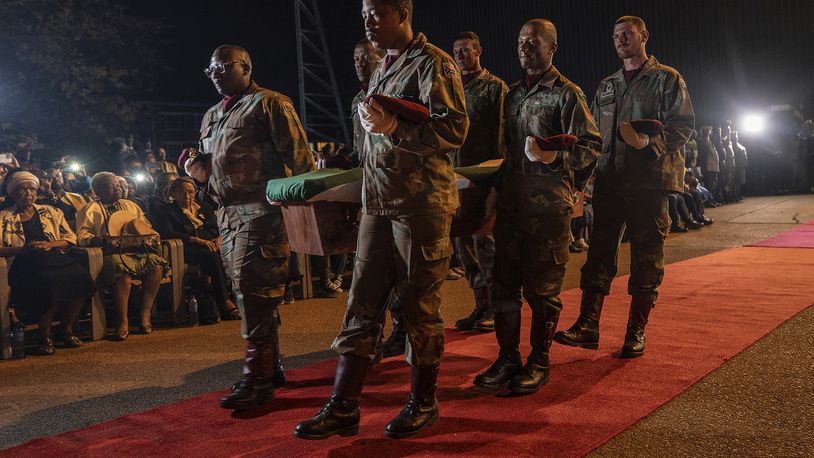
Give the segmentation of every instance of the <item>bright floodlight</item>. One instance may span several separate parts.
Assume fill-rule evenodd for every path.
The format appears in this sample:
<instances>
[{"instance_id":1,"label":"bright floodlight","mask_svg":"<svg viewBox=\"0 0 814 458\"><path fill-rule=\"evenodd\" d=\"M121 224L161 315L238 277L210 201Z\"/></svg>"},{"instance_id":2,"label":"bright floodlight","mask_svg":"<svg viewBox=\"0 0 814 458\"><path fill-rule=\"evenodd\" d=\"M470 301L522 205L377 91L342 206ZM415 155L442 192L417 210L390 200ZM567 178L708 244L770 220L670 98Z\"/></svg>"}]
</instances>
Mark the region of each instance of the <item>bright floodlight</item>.
<instances>
[{"instance_id":1,"label":"bright floodlight","mask_svg":"<svg viewBox=\"0 0 814 458\"><path fill-rule=\"evenodd\" d=\"M72 172L77 172L81 170L81 164L77 163L72 163L71 165L70 163L69 170Z\"/></svg>"},{"instance_id":2,"label":"bright floodlight","mask_svg":"<svg viewBox=\"0 0 814 458\"><path fill-rule=\"evenodd\" d=\"M762 115L758 114L748 114L743 117L741 125L741 130L746 133L753 134L758 134L763 132L765 128L765 119Z\"/></svg>"},{"instance_id":3,"label":"bright floodlight","mask_svg":"<svg viewBox=\"0 0 814 458\"><path fill-rule=\"evenodd\" d=\"M140 173L134 176L134 178L137 182L141 182L145 181L146 177L144 174Z\"/></svg>"}]
</instances>

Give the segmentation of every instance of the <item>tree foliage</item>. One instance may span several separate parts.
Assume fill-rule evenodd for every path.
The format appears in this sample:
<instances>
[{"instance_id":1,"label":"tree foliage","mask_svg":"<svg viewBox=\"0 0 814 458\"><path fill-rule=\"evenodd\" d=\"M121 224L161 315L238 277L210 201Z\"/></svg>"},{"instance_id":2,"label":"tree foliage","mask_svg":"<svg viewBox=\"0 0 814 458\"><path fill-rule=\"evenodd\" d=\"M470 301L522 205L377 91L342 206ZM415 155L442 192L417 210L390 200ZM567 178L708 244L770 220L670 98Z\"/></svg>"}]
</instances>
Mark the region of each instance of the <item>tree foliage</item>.
<instances>
[{"instance_id":1,"label":"tree foliage","mask_svg":"<svg viewBox=\"0 0 814 458\"><path fill-rule=\"evenodd\" d=\"M128 11L124 3L111 0L17 0L0 2L0 14L4 19L4 27L0 28L0 40L6 44L0 52L4 64L0 68L0 123L13 126L20 133L38 136L44 144L57 148L95 147L113 136L120 136L133 129L145 107L139 100L150 91L151 70L156 65L155 56L164 27L160 21L141 18Z\"/></svg>"}]
</instances>

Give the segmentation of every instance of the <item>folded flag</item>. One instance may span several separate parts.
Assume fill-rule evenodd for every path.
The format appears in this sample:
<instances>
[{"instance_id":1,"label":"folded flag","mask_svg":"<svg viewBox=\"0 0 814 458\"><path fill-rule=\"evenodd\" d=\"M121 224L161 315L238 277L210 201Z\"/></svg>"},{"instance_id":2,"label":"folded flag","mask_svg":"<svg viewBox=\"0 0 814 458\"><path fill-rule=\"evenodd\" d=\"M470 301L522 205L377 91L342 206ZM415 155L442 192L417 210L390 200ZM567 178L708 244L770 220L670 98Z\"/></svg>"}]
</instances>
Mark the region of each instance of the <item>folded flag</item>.
<instances>
[{"instance_id":1,"label":"folded flag","mask_svg":"<svg viewBox=\"0 0 814 458\"><path fill-rule=\"evenodd\" d=\"M371 99L374 99L378 102L385 108L390 111L403 118L416 123L422 123L430 117L429 108L422 104L395 97L386 96L382 94L374 94L369 96L364 101L369 104Z\"/></svg>"},{"instance_id":2,"label":"folded flag","mask_svg":"<svg viewBox=\"0 0 814 458\"><path fill-rule=\"evenodd\" d=\"M178 159L177 164L180 169L184 169L187 159L193 158L193 163L204 159L198 152L195 148L185 148L182 152Z\"/></svg>"},{"instance_id":3,"label":"folded flag","mask_svg":"<svg viewBox=\"0 0 814 458\"><path fill-rule=\"evenodd\" d=\"M637 133L645 134L650 137L658 135L662 133L664 129L664 125L661 121L654 119L639 119L637 120L633 120L628 122L635 131ZM625 141L619 132L616 133L620 141Z\"/></svg>"},{"instance_id":4,"label":"folded flag","mask_svg":"<svg viewBox=\"0 0 814 458\"><path fill-rule=\"evenodd\" d=\"M570 149L578 140L576 136L567 134L560 134L545 138L536 136L534 137L538 147L544 151L558 151Z\"/></svg>"}]
</instances>

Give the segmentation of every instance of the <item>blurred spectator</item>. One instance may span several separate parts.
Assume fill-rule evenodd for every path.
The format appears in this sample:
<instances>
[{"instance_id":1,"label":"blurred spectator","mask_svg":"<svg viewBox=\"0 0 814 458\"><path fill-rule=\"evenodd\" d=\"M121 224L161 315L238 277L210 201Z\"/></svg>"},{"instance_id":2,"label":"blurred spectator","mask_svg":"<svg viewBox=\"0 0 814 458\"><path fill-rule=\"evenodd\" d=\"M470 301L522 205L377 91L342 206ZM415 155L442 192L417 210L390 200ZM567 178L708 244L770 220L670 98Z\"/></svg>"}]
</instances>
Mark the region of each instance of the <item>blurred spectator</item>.
<instances>
[{"instance_id":1,"label":"blurred spectator","mask_svg":"<svg viewBox=\"0 0 814 458\"><path fill-rule=\"evenodd\" d=\"M803 176L804 190L807 192L814 192L814 122L810 119L804 122L798 135L798 162L801 166Z\"/></svg>"},{"instance_id":2,"label":"blurred spectator","mask_svg":"<svg viewBox=\"0 0 814 458\"><path fill-rule=\"evenodd\" d=\"M52 175L52 169L40 170L36 175L39 179L39 186L37 192L36 203L42 205L47 205L59 209L63 214L66 221L71 228L75 229L77 209L68 201L64 202L58 198L52 190L52 185L55 179ZM79 208L81 209L84 205L83 203Z\"/></svg>"},{"instance_id":3,"label":"blurred spectator","mask_svg":"<svg viewBox=\"0 0 814 458\"><path fill-rule=\"evenodd\" d=\"M117 341L124 341L129 334L128 305L133 279L142 280L142 290L139 328L141 333L148 334L152 332L152 326L150 320L151 310L159 288L162 277L169 271L168 262L157 254L152 252L144 253L105 253L102 274L103 281L112 288L114 304L119 314L119 322L116 330L111 339ZM126 212L142 224L151 227L141 210L135 203L122 198L122 187L116 176L109 172L100 172L92 177L92 187L99 200L90 203L84 207L77 216L77 234L80 246L103 246L105 238L111 235L118 235L117 231L111 231L108 222L112 214L119 212Z\"/></svg>"},{"instance_id":4,"label":"blurred spectator","mask_svg":"<svg viewBox=\"0 0 814 458\"><path fill-rule=\"evenodd\" d=\"M153 193L148 199L149 214L151 215L155 213L157 207L167 202L167 192L168 188L178 177L178 175L173 173L159 173L155 178L155 185Z\"/></svg>"},{"instance_id":5,"label":"blurred spectator","mask_svg":"<svg viewBox=\"0 0 814 458\"><path fill-rule=\"evenodd\" d=\"M227 280L219 250L221 242L214 210L205 203L198 202L195 198L197 187L190 177L175 179L169 186L166 192L168 203L157 204L152 218L156 228L163 238L183 240L185 264L198 266L208 280L202 289L213 297L217 308L201 311L210 316L202 316L203 321L211 323L218 321L218 308L224 319L239 320L240 314L235 304L230 298Z\"/></svg>"},{"instance_id":6,"label":"blurred spectator","mask_svg":"<svg viewBox=\"0 0 814 458\"><path fill-rule=\"evenodd\" d=\"M701 169L701 175L703 179L704 186L710 193L711 197L707 206L717 206L718 204L714 196L716 192L720 167L718 154L711 137L713 128L710 126L702 126L698 144L698 163Z\"/></svg>"},{"instance_id":7,"label":"blurred spectator","mask_svg":"<svg viewBox=\"0 0 814 458\"><path fill-rule=\"evenodd\" d=\"M93 295L93 282L87 269L77 263L75 258L67 254L67 250L76 243L76 236L67 223L61 211L50 206L35 204L35 198L40 185L38 178L33 174L19 169L7 174L4 188L13 204L11 208L0 212L0 256L6 257L11 265L8 276L11 302L18 317L29 323L39 322L39 353L45 355L53 354L55 350L50 334L52 321L59 311L61 316L56 339L62 341L65 348L74 348L82 345L81 341L73 335L72 325L80 309L87 299Z\"/></svg>"},{"instance_id":8,"label":"blurred spectator","mask_svg":"<svg viewBox=\"0 0 814 458\"><path fill-rule=\"evenodd\" d=\"M172 173L178 175L178 170L176 164L167 160L167 151L163 148L158 148L158 163L160 167L160 172L167 173Z\"/></svg>"},{"instance_id":9,"label":"blurred spectator","mask_svg":"<svg viewBox=\"0 0 814 458\"><path fill-rule=\"evenodd\" d=\"M145 200L140 189L145 179L143 174L136 177L128 176L123 177L126 188L126 199L136 203L144 213L149 213L149 208L146 199ZM137 178L141 178L140 182Z\"/></svg>"},{"instance_id":10,"label":"blurred spectator","mask_svg":"<svg viewBox=\"0 0 814 458\"><path fill-rule=\"evenodd\" d=\"M743 145L739 143L738 132L739 131L733 130L731 134L731 141L734 152L735 171L733 181L733 197L735 201L739 201L743 199L742 195L742 191L746 181L746 170L749 165L747 151Z\"/></svg>"}]
</instances>

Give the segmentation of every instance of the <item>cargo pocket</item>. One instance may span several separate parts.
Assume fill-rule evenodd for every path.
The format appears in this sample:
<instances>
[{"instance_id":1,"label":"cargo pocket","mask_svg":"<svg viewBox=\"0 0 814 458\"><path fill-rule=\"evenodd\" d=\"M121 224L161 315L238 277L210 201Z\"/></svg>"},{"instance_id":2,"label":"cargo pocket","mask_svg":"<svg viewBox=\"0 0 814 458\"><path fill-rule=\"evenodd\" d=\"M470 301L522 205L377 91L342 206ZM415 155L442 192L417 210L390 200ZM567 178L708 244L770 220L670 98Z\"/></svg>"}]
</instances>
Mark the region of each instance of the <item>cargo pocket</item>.
<instances>
[{"instance_id":1,"label":"cargo pocket","mask_svg":"<svg viewBox=\"0 0 814 458\"><path fill-rule=\"evenodd\" d=\"M261 256L265 259L276 259L283 258L287 259L290 254L290 244L287 242L282 242L280 243L263 243L260 248Z\"/></svg>"},{"instance_id":2,"label":"cargo pocket","mask_svg":"<svg viewBox=\"0 0 814 458\"><path fill-rule=\"evenodd\" d=\"M435 261L444 259L450 257L454 251L449 237L422 244L421 247L422 255L426 261Z\"/></svg>"},{"instance_id":3,"label":"cargo pocket","mask_svg":"<svg viewBox=\"0 0 814 458\"><path fill-rule=\"evenodd\" d=\"M567 245L563 246L557 247L552 248L552 260L555 265L559 265L566 264L570 258L570 254L569 249Z\"/></svg>"}]
</instances>

